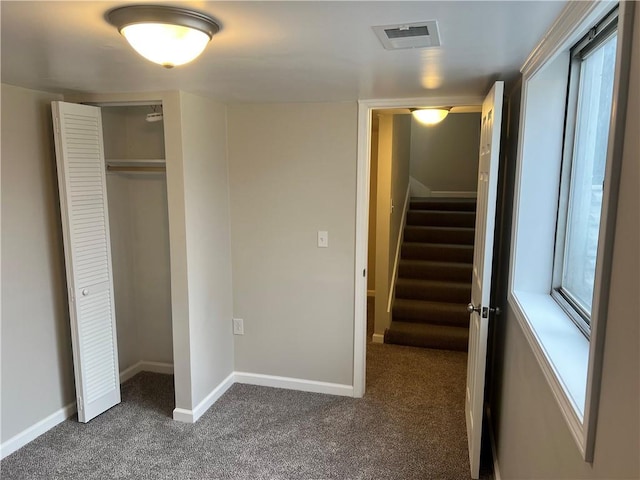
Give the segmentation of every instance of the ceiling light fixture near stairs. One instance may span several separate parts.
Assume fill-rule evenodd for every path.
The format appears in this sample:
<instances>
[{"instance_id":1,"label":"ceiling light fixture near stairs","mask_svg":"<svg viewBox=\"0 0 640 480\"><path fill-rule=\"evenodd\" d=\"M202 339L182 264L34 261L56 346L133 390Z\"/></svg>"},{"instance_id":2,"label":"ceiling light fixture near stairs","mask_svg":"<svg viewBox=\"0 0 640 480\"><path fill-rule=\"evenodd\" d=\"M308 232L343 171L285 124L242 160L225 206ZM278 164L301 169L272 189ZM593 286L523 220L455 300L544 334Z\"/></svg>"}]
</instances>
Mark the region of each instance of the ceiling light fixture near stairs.
<instances>
[{"instance_id":1,"label":"ceiling light fixture near stairs","mask_svg":"<svg viewBox=\"0 0 640 480\"><path fill-rule=\"evenodd\" d=\"M449 113L451 109L450 107L442 107L438 108L414 108L410 109L413 117L421 123L427 125L434 125L440 122L446 118Z\"/></svg>"},{"instance_id":2,"label":"ceiling light fixture near stairs","mask_svg":"<svg viewBox=\"0 0 640 480\"><path fill-rule=\"evenodd\" d=\"M220 30L220 26L210 17L201 13L179 7L148 5L131 5L110 10L106 15L108 22L117 28L135 50L144 57L167 68L185 64L197 58L203 51L215 33Z\"/></svg>"}]
</instances>

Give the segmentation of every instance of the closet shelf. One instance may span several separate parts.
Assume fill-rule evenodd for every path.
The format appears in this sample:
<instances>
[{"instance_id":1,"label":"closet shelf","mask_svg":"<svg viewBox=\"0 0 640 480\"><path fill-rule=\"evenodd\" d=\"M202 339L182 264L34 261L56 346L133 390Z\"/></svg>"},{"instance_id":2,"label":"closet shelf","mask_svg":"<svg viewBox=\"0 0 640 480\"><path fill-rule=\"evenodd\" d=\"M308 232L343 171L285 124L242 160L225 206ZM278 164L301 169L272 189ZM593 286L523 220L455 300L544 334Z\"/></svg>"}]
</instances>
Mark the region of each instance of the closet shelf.
<instances>
[{"instance_id":1,"label":"closet shelf","mask_svg":"<svg viewBox=\"0 0 640 480\"><path fill-rule=\"evenodd\" d=\"M106 172L111 173L162 173L166 171L165 166L166 164L164 159L106 159Z\"/></svg>"}]
</instances>

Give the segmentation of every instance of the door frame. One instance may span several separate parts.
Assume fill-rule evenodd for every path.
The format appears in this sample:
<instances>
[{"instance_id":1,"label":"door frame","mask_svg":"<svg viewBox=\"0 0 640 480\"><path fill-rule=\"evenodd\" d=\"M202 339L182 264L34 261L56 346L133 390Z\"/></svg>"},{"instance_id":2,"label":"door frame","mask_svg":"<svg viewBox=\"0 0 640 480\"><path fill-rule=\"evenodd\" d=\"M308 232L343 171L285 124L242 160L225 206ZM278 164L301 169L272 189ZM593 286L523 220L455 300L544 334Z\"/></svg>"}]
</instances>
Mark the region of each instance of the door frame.
<instances>
[{"instance_id":1,"label":"door frame","mask_svg":"<svg viewBox=\"0 0 640 480\"><path fill-rule=\"evenodd\" d=\"M355 239L354 299L353 396L359 398L365 394L366 376L367 278L366 272L367 264L370 174L371 119L373 110L382 109L447 106L481 106L484 100L484 96L427 96L421 97L394 99L375 99L358 101L357 158L356 183L356 198Z\"/></svg>"}]
</instances>

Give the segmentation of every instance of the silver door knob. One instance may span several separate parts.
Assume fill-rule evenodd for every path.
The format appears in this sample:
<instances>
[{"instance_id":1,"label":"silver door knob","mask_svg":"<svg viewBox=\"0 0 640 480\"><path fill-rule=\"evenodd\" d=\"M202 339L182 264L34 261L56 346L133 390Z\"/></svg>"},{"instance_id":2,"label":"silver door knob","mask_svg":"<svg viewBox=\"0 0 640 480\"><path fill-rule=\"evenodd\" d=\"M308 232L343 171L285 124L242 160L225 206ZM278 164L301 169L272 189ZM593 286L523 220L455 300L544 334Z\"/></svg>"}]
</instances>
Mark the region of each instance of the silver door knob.
<instances>
[{"instance_id":1,"label":"silver door knob","mask_svg":"<svg viewBox=\"0 0 640 480\"><path fill-rule=\"evenodd\" d=\"M470 302L467 306L467 311L470 315L471 314L475 312L480 313L481 309L481 307L480 306L476 307L471 303Z\"/></svg>"}]
</instances>

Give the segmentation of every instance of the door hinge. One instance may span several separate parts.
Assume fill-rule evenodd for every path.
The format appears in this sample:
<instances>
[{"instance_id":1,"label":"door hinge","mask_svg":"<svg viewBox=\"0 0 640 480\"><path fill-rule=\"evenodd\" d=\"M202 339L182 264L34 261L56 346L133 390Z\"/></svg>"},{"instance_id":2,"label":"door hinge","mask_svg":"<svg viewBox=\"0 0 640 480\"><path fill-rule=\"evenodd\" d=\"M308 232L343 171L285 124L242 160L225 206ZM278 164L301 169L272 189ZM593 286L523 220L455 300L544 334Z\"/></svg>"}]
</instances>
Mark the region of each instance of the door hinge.
<instances>
[{"instance_id":1,"label":"door hinge","mask_svg":"<svg viewBox=\"0 0 640 480\"><path fill-rule=\"evenodd\" d=\"M366 277L366 269L363 269L363 277Z\"/></svg>"},{"instance_id":2,"label":"door hinge","mask_svg":"<svg viewBox=\"0 0 640 480\"><path fill-rule=\"evenodd\" d=\"M73 303L75 302L75 298L74 291L73 289L69 289L69 292L70 302Z\"/></svg>"},{"instance_id":3,"label":"door hinge","mask_svg":"<svg viewBox=\"0 0 640 480\"><path fill-rule=\"evenodd\" d=\"M60 117L56 116L54 118L55 129L56 133L58 133L59 135L60 131L59 118Z\"/></svg>"},{"instance_id":4,"label":"door hinge","mask_svg":"<svg viewBox=\"0 0 640 480\"><path fill-rule=\"evenodd\" d=\"M83 406L82 397L80 396L78 396L77 401L77 407L79 411L81 411L83 410Z\"/></svg>"}]
</instances>

